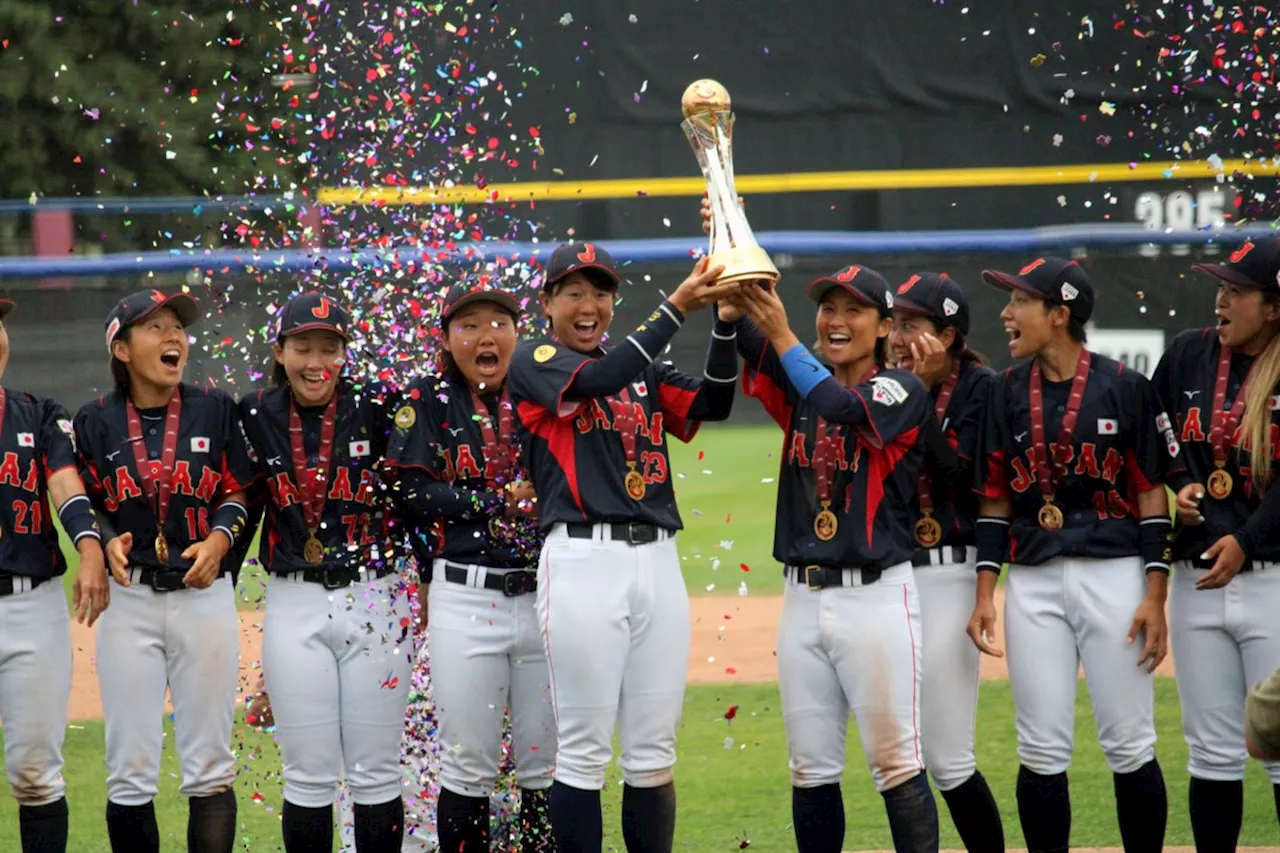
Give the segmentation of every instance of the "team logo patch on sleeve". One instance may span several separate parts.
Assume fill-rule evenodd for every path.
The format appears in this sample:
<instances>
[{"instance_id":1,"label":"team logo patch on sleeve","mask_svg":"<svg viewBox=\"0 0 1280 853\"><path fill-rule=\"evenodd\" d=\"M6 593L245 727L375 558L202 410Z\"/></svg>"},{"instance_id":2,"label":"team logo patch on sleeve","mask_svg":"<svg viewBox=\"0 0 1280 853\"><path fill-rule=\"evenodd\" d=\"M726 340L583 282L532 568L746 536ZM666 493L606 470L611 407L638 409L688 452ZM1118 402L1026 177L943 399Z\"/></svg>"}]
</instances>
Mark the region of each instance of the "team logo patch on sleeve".
<instances>
[{"instance_id":1,"label":"team logo patch on sleeve","mask_svg":"<svg viewBox=\"0 0 1280 853\"><path fill-rule=\"evenodd\" d=\"M35 447L34 434L30 432L18 432L18 445L21 447Z\"/></svg>"},{"instance_id":2,"label":"team logo patch on sleeve","mask_svg":"<svg viewBox=\"0 0 1280 853\"><path fill-rule=\"evenodd\" d=\"M1171 422L1167 412L1161 412L1157 417L1155 422L1158 431L1163 432L1171 429Z\"/></svg>"},{"instance_id":3,"label":"team logo patch on sleeve","mask_svg":"<svg viewBox=\"0 0 1280 853\"><path fill-rule=\"evenodd\" d=\"M77 449L76 444L73 425L70 420L60 419L56 422L58 427L68 438L71 442L73 449Z\"/></svg>"},{"instance_id":4,"label":"team logo patch on sleeve","mask_svg":"<svg viewBox=\"0 0 1280 853\"><path fill-rule=\"evenodd\" d=\"M349 455L352 457L364 457L370 455L370 445L368 441L354 441L349 443Z\"/></svg>"},{"instance_id":5,"label":"team logo patch on sleeve","mask_svg":"<svg viewBox=\"0 0 1280 853\"><path fill-rule=\"evenodd\" d=\"M909 395L905 388L896 380L890 377L873 377L871 381L873 385L873 399L882 405L891 406L899 404L905 401Z\"/></svg>"},{"instance_id":6,"label":"team logo patch on sleeve","mask_svg":"<svg viewBox=\"0 0 1280 853\"><path fill-rule=\"evenodd\" d=\"M394 423L398 428L406 430L411 428L416 422L416 413L414 409L411 405L405 405L396 412L394 419Z\"/></svg>"},{"instance_id":7,"label":"team logo patch on sleeve","mask_svg":"<svg viewBox=\"0 0 1280 853\"><path fill-rule=\"evenodd\" d=\"M1097 419L1097 432L1101 435L1114 435L1118 433L1118 421L1114 419Z\"/></svg>"},{"instance_id":8,"label":"team logo patch on sleeve","mask_svg":"<svg viewBox=\"0 0 1280 853\"><path fill-rule=\"evenodd\" d=\"M538 363L544 363L550 360L556 354L556 350L554 346L548 344L544 344L536 348L534 352L534 360Z\"/></svg>"},{"instance_id":9,"label":"team logo patch on sleeve","mask_svg":"<svg viewBox=\"0 0 1280 853\"><path fill-rule=\"evenodd\" d=\"M206 453L210 452L210 437L197 436L190 439L190 447L192 453Z\"/></svg>"}]
</instances>

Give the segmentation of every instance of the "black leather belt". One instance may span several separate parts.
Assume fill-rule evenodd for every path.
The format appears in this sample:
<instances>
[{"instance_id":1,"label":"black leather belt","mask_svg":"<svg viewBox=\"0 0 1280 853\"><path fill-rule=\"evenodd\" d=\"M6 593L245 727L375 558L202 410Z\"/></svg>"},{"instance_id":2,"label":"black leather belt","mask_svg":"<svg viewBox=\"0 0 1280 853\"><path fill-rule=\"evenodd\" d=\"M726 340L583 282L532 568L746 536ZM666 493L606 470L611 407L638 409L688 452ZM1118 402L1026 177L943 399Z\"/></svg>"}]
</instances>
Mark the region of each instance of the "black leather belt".
<instances>
[{"instance_id":1,"label":"black leather belt","mask_svg":"<svg viewBox=\"0 0 1280 853\"><path fill-rule=\"evenodd\" d=\"M326 590L334 590L348 587L357 581L363 572L359 569L345 566L336 566L321 568L311 568L290 572L282 572L276 573L282 577L300 575L305 582L321 584ZM395 569L385 566L369 571L376 578L382 578L392 573Z\"/></svg>"},{"instance_id":2,"label":"black leather belt","mask_svg":"<svg viewBox=\"0 0 1280 853\"><path fill-rule=\"evenodd\" d=\"M0 596L7 596L15 593L14 575L6 574L0 576ZM34 589L45 583L50 578L44 577L30 577L30 589Z\"/></svg>"},{"instance_id":3,"label":"black leather belt","mask_svg":"<svg viewBox=\"0 0 1280 853\"><path fill-rule=\"evenodd\" d=\"M145 568L140 570L137 582L142 585L150 586L155 592L167 592L183 590L187 588L184 579L187 573L185 569L159 568ZM227 573L221 569L216 577L221 577Z\"/></svg>"},{"instance_id":4,"label":"black leather belt","mask_svg":"<svg viewBox=\"0 0 1280 853\"><path fill-rule=\"evenodd\" d=\"M934 549L920 549L915 552L912 558L912 567L926 567L933 565L929 554L934 551L941 551L946 559L943 562L961 564L965 562L967 556L965 546L942 546Z\"/></svg>"},{"instance_id":5,"label":"black leather belt","mask_svg":"<svg viewBox=\"0 0 1280 853\"><path fill-rule=\"evenodd\" d=\"M804 583L811 589L817 590L826 588L843 586L843 580L845 569L813 565L801 567L797 566L788 566L784 568L784 576L789 579ZM866 586L878 582L882 574L882 570L870 568L851 569L860 573L862 586Z\"/></svg>"},{"instance_id":6,"label":"black leather belt","mask_svg":"<svg viewBox=\"0 0 1280 853\"><path fill-rule=\"evenodd\" d=\"M657 542L664 529L653 524L640 522L626 522L624 523L609 523L611 540L626 542L633 545ZM594 531L595 525L590 523L566 523L566 534L571 538L590 539L594 538Z\"/></svg>"},{"instance_id":7,"label":"black leather belt","mask_svg":"<svg viewBox=\"0 0 1280 853\"><path fill-rule=\"evenodd\" d=\"M536 573L530 570L518 569L501 570L489 569L485 574L484 589L501 592L508 597L515 597L536 592ZM464 585L468 585L469 567L457 564L445 563L444 579L449 582Z\"/></svg>"}]
</instances>

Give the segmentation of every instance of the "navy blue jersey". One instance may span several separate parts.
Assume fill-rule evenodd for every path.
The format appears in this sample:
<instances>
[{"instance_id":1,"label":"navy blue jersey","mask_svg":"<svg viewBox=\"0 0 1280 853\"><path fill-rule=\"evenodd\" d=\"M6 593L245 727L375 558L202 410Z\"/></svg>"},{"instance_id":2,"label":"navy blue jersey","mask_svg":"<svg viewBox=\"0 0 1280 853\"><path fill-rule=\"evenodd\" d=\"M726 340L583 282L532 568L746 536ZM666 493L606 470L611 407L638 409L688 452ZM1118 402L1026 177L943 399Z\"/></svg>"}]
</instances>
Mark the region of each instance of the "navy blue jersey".
<instances>
[{"instance_id":1,"label":"navy blue jersey","mask_svg":"<svg viewBox=\"0 0 1280 853\"><path fill-rule=\"evenodd\" d=\"M975 467L975 488L989 499L1009 498L1012 503L1010 563L1036 566L1056 557L1114 558L1141 554L1137 496L1166 482L1173 459L1165 416L1154 389L1145 376L1093 352L1086 388L1066 460L1066 475L1057 488L1054 503L1063 512L1064 524L1061 530L1041 529L1036 519L1044 503L1036 474L1039 451L1032 446L1030 415L1030 360L1007 370L991 384L992 392L982 431L982 453L988 465ZM1045 438L1050 445L1056 444L1073 380L1058 382L1043 381Z\"/></svg>"},{"instance_id":2,"label":"navy blue jersey","mask_svg":"<svg viewBox=\"0 0 1280 853\"><path fill-rule=\"evenodd\" d=\"M315 534L324 548L321 564L308 563L303 552L309 534L295 472L290 434L291 391L286 387L274 387L247 395L238 406L255 457L257 474L260 479L259 499L266 498L266 519L258 556L266 571L282 574L317 567L365 568L384 564L389 556L384 554L385 487L378 474L390 431L390 406L386 392L356 391L345 381L339 383L333 442L326 472L314 482L321 482L325 490L324 508ZM307 470L316 477L324 407L298 407Z\"/></svg>"},{"instance_id":3,"label":"navy blue jersey","mask_svg":"<svg viewBox=\"0 0 1280 853\"><path fill-rule=\"evenodd\" d=\"M694 378L665 363L650 362L618 393L587 399L572 399L565 395L581 368L604 355L604 350L586 356L550 339L522 341L513 355L508 377L511 400L515 404L526 461L538 496L539 521L544 531L556 523L581 522L646 522L673 531L682 527L671 481L668 435L688 443L703 421L727 418L728 406L710 402L704 380ZM644 481L643 497L637 501L628 491L625 482L630 471L622 431L634 437L634 469Z\"/></svg>"},{"instance_id":4,"label":"navy blue jersey","mask_svg":"<svg viewBox=\"0 0 1280 853\"><path fill-rule=\"evenodd\" d=\"M1216 467L1210 437L1213 420L1216 376L1222 350L1215 328L1187 330L1177 336L1160 361L1152 381L1167 411L1173 416L1179 450L1168 482L1175 491L1193 482L1204 485ZM1174 559L1196 561L1206 548L1225 535L1236 535L1251 560L1280 561L1280 538L1262 534L1260 526L1268 526L1275 511L1265 504L1252 479L1250 451L1241 448L1238 428L1228 439L1224 469L1233 477L1230 496L1223 501L1206 494L1198 506L1205 522L1194 526L1178 526L1174 536ZM1255 357L1232 351L1222 411L1228 411L1237 400ZM1271 414L1274 460L1280 460L1280 385L1272 391Z\"/></svg>"},{"instance_id":5,"label":"navy blue jersey","mask_svg":"<svg viewBox=\"0 0 1280 853\"><path fill-rule=\"evenodd\" d=\"M60 576L66 572L67 564L59 545L47 488L48 479L53 473L76 466L72 421L67 410L54 400L5 389L2 425L0 436L0 573L45 578Z\"/></svg>"},{"instance_id":6,"label":"navy blue jersey","mask_svg":"<svg viewBox=\"0 0 1280 853\"><path fill-rule=\"evenodd\" d=\"M814 394L802 399L786 375L775 352L749 320L737 323L739 351L744 360L744 392L758 399L785 433L778 489L773 557L784 565L870 568L885 569L911 559L917 547L913 538L915 481L924 455L924 431L933 414L927 389L913 373L895 369L881 370L865 382L841 392L842 398L824 413L814 406ZM823 541L814 526L822 509L815 460L820 426L834 444L834 474L829 486L830 509L839 523L832 539Z\"/></svg>"},{"instance_id":7,"label":"navy blue jersey","mask_svg":"<svg viewBox=\"0 0 1280 853\"><path fill-rule=\"evenodd\" d=\"M429 525L436 539L436 556L458 563L504 568L527 567L536 563L542 537L533 519L506 518L506 500L501 488L509 483L528 479L521 446L513 441L507 459L490 458L485 452L485 438L469 387L462 378L431 377L419 380L411 386L398 409L388 451L388 463L394 469L396 482L393 494L402 514ZM509 407L508 417L514 427L514 405L497 391L479 395L495 439L500 437L501 404Z\"/></svg>"},{"instance_id":8,"label":"navy blue jersey","mask_svg":"<svg viewBox=\"0 0 1280 853\"><path fill-rule=\"evenodd\" d=\"M221 390L180 384L181 406L171 495L163 530L168 546L168 563L161 564L154 551L158 531L156 505L145 497L129 434L125 397L115 392L87 403L76 414L74 426L82 479L95 509L118 534L133 533L133 545L127 559L132 567L190 570L193 561L180 557L185 548L209 536L211 515L227 496L248 488L254 476L249 450L233 399ZM139 409L147 461L158 469L165 430L166 408ZM238 574L244 548L235 547L224 558L222 570ZM241 534L238 546L253 534L250 529Z\"/></svg>"},{"instance_id":9,"label":"navy blue jersey","mask_svg":"<svg viewBox=\"0 0 1280 853\"><path fill-rule=\"evenodd\" d=\"M975 465L982 465L981 452L982 420L996 375L992 369L975 361L962 362L960 375L939 425L947 441L955 451L959 462L958 469L934 464L933 454L926 454L925 464L930 476L930 491L933 505L932 516L942 526L943 535L937 546L974 546L974 526L978 511L978 497L970 486ZM922 516L918 492L913 503L912 529ZM929 410L934 413L941 385L931 388Z\"/></svg>"}]
</instances>

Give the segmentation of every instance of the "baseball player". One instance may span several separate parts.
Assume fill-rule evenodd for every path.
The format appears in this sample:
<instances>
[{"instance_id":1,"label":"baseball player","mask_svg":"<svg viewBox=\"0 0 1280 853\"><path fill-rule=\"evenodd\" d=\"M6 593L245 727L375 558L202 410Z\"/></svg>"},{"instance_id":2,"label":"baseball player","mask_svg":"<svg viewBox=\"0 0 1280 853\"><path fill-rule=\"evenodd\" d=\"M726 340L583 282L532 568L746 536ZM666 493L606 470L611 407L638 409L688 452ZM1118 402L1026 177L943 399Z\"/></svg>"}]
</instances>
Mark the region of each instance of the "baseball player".
<instances>
[{"instance_id":1,"label":"baseball player","mask_svg":"<svg viewBox=\"0 0 1280 853\"><path fill-rule=\"evenodd\" d=\"M221 391L182 383L188 352L188 328L201 317L196 301L187 295L148 290L122 298L107 316L106 339L116 391L82 406L74 422L82 478L107 540L106 555L118 584L97 631L97 660L106 731L107 823L111 848L118 853L153 853L160 848L154 808L163 738L162 725L166 686L172 697L177 748L182 766L181 793L189 798L188 848L196 853L230 853L235 840L235 761L230 745L237 687L239 639L234 587L242 553L234 549L241 537L249 539L244 490L254 474L233 400Z\"/></svg>"},{"instance_id":2,"label":"baseball player","mask_svg":"<svg viewBox=\"0 0 1280 853\"><path fill-rule=\"evenodd\" d=\"M622 808L623 839L630 853L672 850L675 818L675 734L680 721L691 637L689 605L674 538L681 524L671 480L667 437L690 441L702 421L729 417L737 378L732 334L715 333L709 348L704 380L688 376L656 360L689 313L739 289L737 284L712 284L724 268L701 259L687 279L615 348L602 348L622 279L609 253L591 242L557 247L547 265L541 298L551 335L518 345L507 378L537 499L538 520L546 536L538 567L536 607L547 654L558 733L558 755L550 797L552 827L558 853L599 853L602 845L601 791L617 723L624 784Z\"/></svg>"},{"instance_id":3,"label":"baseball player","mask_svg":"<svg viewBox=\"0 0 1280 853\"><path fill-rule=\"evenodd\" d=\"M515 437L515 414L506 386L506 374L516 343L520 307L513 295L493 288L456 286L446 294L441 312L445 367L443 375L415 382L397 413L388 456L398 478L394 495L401 514L439 531L438 557L419 572L429 629L429 661L442 749L437 822L441 853L489 850L489 806L502 759L504 715L510 709L517 779L521 790L522 849L531 853L550 841L546 800L555 761L555 726L550 701L548 668L534 607L535 568L542 538L533 519L535 495L525 478Z\"/></svg>"},{"instance_id":4,"label":"baseball player","mask_svg":"<svg viewBox=\"0 0 1280 853\"><path fill-rule=\"evenodd\" d=\"M1241 828L1245 763L1244 708L1246 691L1280 665L1280 628L1275 617L1280 604L1280 489L1271 487L1280 419L1280 239L1272 238L1243 244L1224 265L1204 263L1194 268L1217 278L1216 327L1186 331L1178 335L1156 369L1153 381L1168 412L1174 415L1180 450L1168 482L1177 494L1178 525L1173 545L1175 565L1170 606L1170 626L1182 711L1183 733L1189 749L1189 809L1194 838L1199 851L1233 851ZM1280 762L1266 765L1273 785L1280 785Z\"/></svg>"},{"instance_id":5,"label":"baseball player","mask_svg":"<svg viewBox=\"0 0 1280 853\"><path fill-rule=\"evenodd\" d=\"M771 287L745 288L736 301L751 319L740 319L734 307L721 307L720 321L736 320L738 348L745 362L744 390L759 400L785 433L775 524L774 558L783 564L786 581L777 645L779 684L790 755L793 824L800 853L839 853L843 848L845 821L840 785L850 710L856 719L873 779L884 802L896 851L922 853L938 850L938 816L923 762L920 731L921 617L913 572L912 501L928 426L942 436L929 414L929 394L910 371L885 368L893 297L884 278L869 268L853 265L811 282L805 292L817 305L816 327L820 350L832 368L823 367L791 331L780 299Z\"/></svg>"},{"instance_id":6,"label":"baseball player","mask_svg":"<svg viewBox=\"0 0 1280 853\"><path fill-rule=\"evenodd\" d=\"M1038 258L1015 274L987 270L983 279L1011 295L1002 315L1014 359L1029 359L1007 371L995 381L984 427L982 453L989 465L975 476L981 499L976 527L978 591L968 633L983 652L1001 654L989 641L996 617L992 598L1005 556L1011 565L1006 591L1005 615L1010 683L1015 698L1019 770L1017 792L1021 824L1030 851L1066 851L1069 841L1071 813L1066 772L1072 756L1078 667L1082 661L1103 751L1113 775L1121 838L1127 852L1161 850L1168 806L1162 773L1155 757L1152 672L1168 651L1164 611L1168 574L1170 522L1165 488L1174 438L1153 388L1144 376L1085 348L1085 327L1094 305L1094 288L1079 264L1056 258Z\"/></svg>"},{"instance_id":7,"label":"baseball player","mask_svg":"<svg viewBox=\"0 0 1280 853\"><path fill-rule=\"evenodd\" d=\"M246 396L239 409L265 487L267 506L259 559L269 578L263 637L263 666L283 758L284 798L281 829L287 853L333 849L333 807L343 769L353 799L355 844L360 853L399 853L404 824L399 749L412 666L408 600L400 591L394 559L383 554L383 492L378 471L389 433L389 404L374 388L357 389L343 377L350 326L349 312L325 295L311 291L292 298L280 312L274 348L274 387Z\"/></svg>"},{"instance_id":8,"label":"baseball player","mask_svg":"<svg viewBox=\"0 0 1280 853\"><path fill-rule=\"evenodd\" d=\"M915 509L911 522L917 550L912 558L923 624L921 667L921 736L925 764L942 794L965 846L972 853L1004 850L1002 821L992 792L975 762L974 733L978 696L980 654L965 635L976 591L974 524L977 514L977 497L968 486L978 457L981 419L995 374L965 342L970 326L970 308L961 286L947 274L923 273L912 276L896 289L890 349L898 368L913 371L929 389L934 415L965 469L958 477L947 477L928 457L917 475Z\"/></svg>"},{"instance_id":9,"label":"baseball player","mask_svg":"<svg viewBox=\"0 0 1280 853\"><path fill-rule=\"evenodd\" d=\"M108 605L110 596L100 532L77 470L70 415L56 401L0 387L0 445L6 448L0 461L0 716L4 729L4 760L12 793L18 803L20 841L22 853L65 853L68 837L68 808L62 771L62 750L72 678L71 622L60 578L68 568L48 513L53 505L81 557L72 592L78 621L92 626ZM7 364L10 346L4 320L16 306L12 300L0 299L0 375Z\"/></svg>"}]
</instances>

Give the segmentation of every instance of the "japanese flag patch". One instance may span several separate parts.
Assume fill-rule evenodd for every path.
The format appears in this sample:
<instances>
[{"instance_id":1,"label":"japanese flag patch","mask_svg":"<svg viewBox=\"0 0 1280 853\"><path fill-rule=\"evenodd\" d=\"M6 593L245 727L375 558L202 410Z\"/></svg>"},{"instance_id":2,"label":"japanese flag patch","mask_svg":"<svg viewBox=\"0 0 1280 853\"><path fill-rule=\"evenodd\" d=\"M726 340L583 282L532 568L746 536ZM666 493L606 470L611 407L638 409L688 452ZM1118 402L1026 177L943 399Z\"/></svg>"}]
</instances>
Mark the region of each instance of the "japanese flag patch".
<instances>
[{"instance_id":1,"label":"japanese flag patch","mask_svg":"<svg viewBox=\"0 0 1280 853\"><path fill-rule=\"evenodd\" d=\"M1118 422L1114 419L1098 419L1097 424L1097 432L1101 435L1114 435L1118 433Z\"/></svg>"},{"instance_id":2,"label":"japanese flag patch","mask_svg":"<svg viewBox=\"0 0 1280 853\"><path fill-rule=\"evenodd\" d=\"M357 457L364 457L370 455L370 445L368 441L363 440L359 441L354 441L349 443L349 455L354 458Z\"/></svg>"},{"instance_id":3,"label":"japanese flag patch","mask_svg":"<svg viewBox=\"0 0 1280 853\"><path fill-rule=\"evenodd\" d=\"M211 448L210 437L197 436L190 439L190 448L192 453L209 453Z\"/></svg>"},{"instance_id":4,"label":"japanese flag patch","mask_svg":"<svg viewBox=\"0 0 1280 853\"><path fill-rule=\"evenodd\" d=\"M1274 395L1269 398L1268 406L1269 410L1274 411L1280 409L1280 395Z\"/></svg>"},{"instance_id":5,"label":"japanese flag patch","mask_svg":"<svg viewBox=\"0 0 1280 853\"><path fill-rule=\"evenodd\" d=\"M909 396L905 388L896 380L890 377L873 377L871 381L873 385L873 400L885 406L892 406L904 402Z\"/></svg>"},{"instance_id":6,"label":"japanese flag patch","mask_svg":"<svg viewBox=\"0 0 1280 853\"><path fill-rule=\"evenodd\" d=\"M642 397L647 396L647 384L644 380L632 383L632 387L637 395Z\"/></svg>"},{"instance_id":7,"label":"japanese flag patch","mask_svg":"<svg viewBox=\"0 0 1280 853\"><path fill-rule=\"evenodd\" d=\"M21 447L34 447L34 434L29 432L18 432L18 445Z\"/></svg>"}]
</instances>

